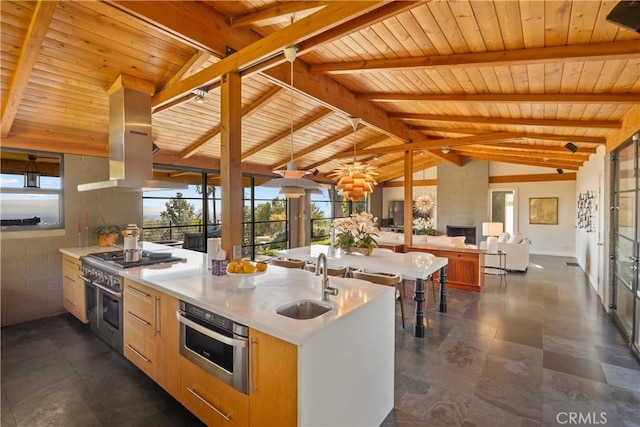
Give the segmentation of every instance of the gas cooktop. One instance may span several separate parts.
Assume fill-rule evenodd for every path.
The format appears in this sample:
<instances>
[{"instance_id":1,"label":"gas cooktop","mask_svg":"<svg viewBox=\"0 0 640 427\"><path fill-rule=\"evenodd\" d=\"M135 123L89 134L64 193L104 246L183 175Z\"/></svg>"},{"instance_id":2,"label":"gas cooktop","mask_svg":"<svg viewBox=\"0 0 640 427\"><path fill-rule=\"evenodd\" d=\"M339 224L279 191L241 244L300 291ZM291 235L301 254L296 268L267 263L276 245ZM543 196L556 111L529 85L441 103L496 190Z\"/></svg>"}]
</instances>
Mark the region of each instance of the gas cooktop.
<instances>
[{"instance_id":1,"label":"gas cooktop","mask_svg":"<svg viewBox=\"0 0 640 427\"><path fill-rule=\"evenodd\" d=\"M127 268L152 265L160 263L169 263L173 262L184 261L184 259L172 256L170 253L164 252L156 252L142 251L141 260L129 262L125 261L125 254L123 250L119 251L103 252L89 254L85 258L92 258L106 264L120 268Z\"/></svg>"}]
</instances>

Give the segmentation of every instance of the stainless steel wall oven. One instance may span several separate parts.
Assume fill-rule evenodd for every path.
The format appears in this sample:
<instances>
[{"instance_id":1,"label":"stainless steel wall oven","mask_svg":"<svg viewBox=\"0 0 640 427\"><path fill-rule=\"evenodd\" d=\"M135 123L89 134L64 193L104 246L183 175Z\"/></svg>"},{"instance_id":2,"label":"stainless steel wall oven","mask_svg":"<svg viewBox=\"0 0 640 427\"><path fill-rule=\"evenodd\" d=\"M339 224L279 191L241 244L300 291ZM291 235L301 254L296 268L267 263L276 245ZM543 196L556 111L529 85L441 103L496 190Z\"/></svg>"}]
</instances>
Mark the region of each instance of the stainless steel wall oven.
<instances>
[{"instance_id":1,"label":"stainless steel wall oven","mask_svg":"<svg viewBox=\"0 0 640 427\"><path fill-rule=\"evenodd\" d=\"M186 302L180 300L180 309L177 313L177 317L180 323L180 346L179 350L181 355L206 371L245 394L249 394L249 359L248 328L231 320Z\"/></svg>"}]
</instances>

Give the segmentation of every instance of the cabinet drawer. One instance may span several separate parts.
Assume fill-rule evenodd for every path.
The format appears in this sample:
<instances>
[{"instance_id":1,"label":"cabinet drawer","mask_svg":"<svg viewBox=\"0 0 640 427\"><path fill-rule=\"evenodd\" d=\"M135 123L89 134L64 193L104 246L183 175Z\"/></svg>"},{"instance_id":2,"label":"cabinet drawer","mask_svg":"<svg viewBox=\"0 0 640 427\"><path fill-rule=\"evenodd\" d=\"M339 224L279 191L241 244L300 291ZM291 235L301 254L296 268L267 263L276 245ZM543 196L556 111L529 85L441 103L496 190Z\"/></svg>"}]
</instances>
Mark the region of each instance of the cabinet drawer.
<instances>
[{"instance_id":1,"label":"cabinet drawer","mask_svg":"<svg viewBox=\"0 0 640 427\"><path fill-rule=\"evenodd\" d=\"M183 405L209 426L249 426L249 396L234 389L187 360L181 357L180 361L181 367L181 401Z\"/></svg>"},{"instance_id":2,"label":"cabinet drawer","mask_svg":"<svg viewBox=\"0 0 640 427\"><path fill-rule=\"evenodd\" d=\"M155 380L156 374L157 361L156 340L152 337L148 336L137 328L131 326L131 322L125 321L123 335L123 352L126 358L127 358L150 377Z\"/></svg>"}]
</instances>

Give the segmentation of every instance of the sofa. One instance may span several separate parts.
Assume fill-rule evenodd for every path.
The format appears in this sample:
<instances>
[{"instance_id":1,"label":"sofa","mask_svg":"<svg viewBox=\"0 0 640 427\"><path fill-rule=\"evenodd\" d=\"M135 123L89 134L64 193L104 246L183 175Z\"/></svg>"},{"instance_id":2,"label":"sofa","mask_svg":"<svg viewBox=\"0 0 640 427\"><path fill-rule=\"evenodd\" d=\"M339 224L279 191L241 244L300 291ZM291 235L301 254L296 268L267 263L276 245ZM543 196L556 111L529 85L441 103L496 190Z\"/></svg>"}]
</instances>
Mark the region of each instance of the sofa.
<instances>
[{"instance_id":1,"label":"sofa","mask_svg":"<svg viewBox=\"0 0 640 427\"><path fill-rule=\"evenodd\" d=\"M477 249L476 245L465 244L465 236L459 236L454 237L448 236L443 236L413 235L412 240L413 245L423 245L427 244L444 248L456 248ZM397 252L403 252L404 238L404 233L386 232L381 231L375 239L378 247L390 248Z\"/></svg>"},{"instance_id":2,"label":"sofa","mask_svg":"<svg viewBox=\"0 0 640 427\"><path fill-rule=\"evenodd\" d=\"M510 271L517 271L526 272L529 264L530 239L517 234L511 236L507 233L503 233L498 239L497 248L506 253L506 269ZM499 257L490 255L488 252L485 261L485 267L499 267ZM486 250L486 241L480 242L480 249Z\"/></svg>"}]
</instances>

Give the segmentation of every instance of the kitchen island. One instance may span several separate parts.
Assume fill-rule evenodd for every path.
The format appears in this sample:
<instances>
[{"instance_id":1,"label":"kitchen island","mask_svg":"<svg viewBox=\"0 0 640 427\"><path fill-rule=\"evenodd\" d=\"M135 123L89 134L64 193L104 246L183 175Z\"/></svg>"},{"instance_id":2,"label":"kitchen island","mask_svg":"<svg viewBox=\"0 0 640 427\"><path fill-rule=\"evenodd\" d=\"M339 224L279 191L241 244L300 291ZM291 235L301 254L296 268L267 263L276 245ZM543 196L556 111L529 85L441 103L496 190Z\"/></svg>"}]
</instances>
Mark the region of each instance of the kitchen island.
<instances>
[{"instance_id":1,"label":"kitchen island","mask_svg":"<svg viewBox=\"0 0 640 427\"><path fill-rule=\"evenodd\" d=\"M269 266L266 274L254 277L255 289L240 288L241 279L237 277L212 275L206 264L206 254L145 243L145 250L168 251L185 261L121 270L127 285L148 287L166 297L195 305L247 326L251 342L251 388L246 396L239 396L248 406L247 423L257 425L274 422L273 414L266 410L264 402L287 410L287 402L295 402L286 416L277 415L282 420L296 420L288 424L307 425L379 425L393 407L394 375L394 338L395 318L394 289L358 280L330 277L330 286L338 288L339 294L331 299L331 311L309 320L296 320L276 313L277 308L297 300L321 300L321 278L306 271ZM60 250L66 255L78 257L91 252L91 248L71 248ZM278 386L291 377L293 384L288 395ZM203 419L182 397L184 392L174 396ZM294 360L284 366L281 360L285 354L291 354ZM160 314L158 323L178 321ZM191 363L178 356L181 366ZM125 287L125 311L129 296ZM167 339L178 341L173 332ZM188 376L183 369L182 382ZM294 376L286 374L292 368ZM267 350L277 352L266 355ZM216 423L207 418L206 423Z\"/></svg>"}]
</instances>

